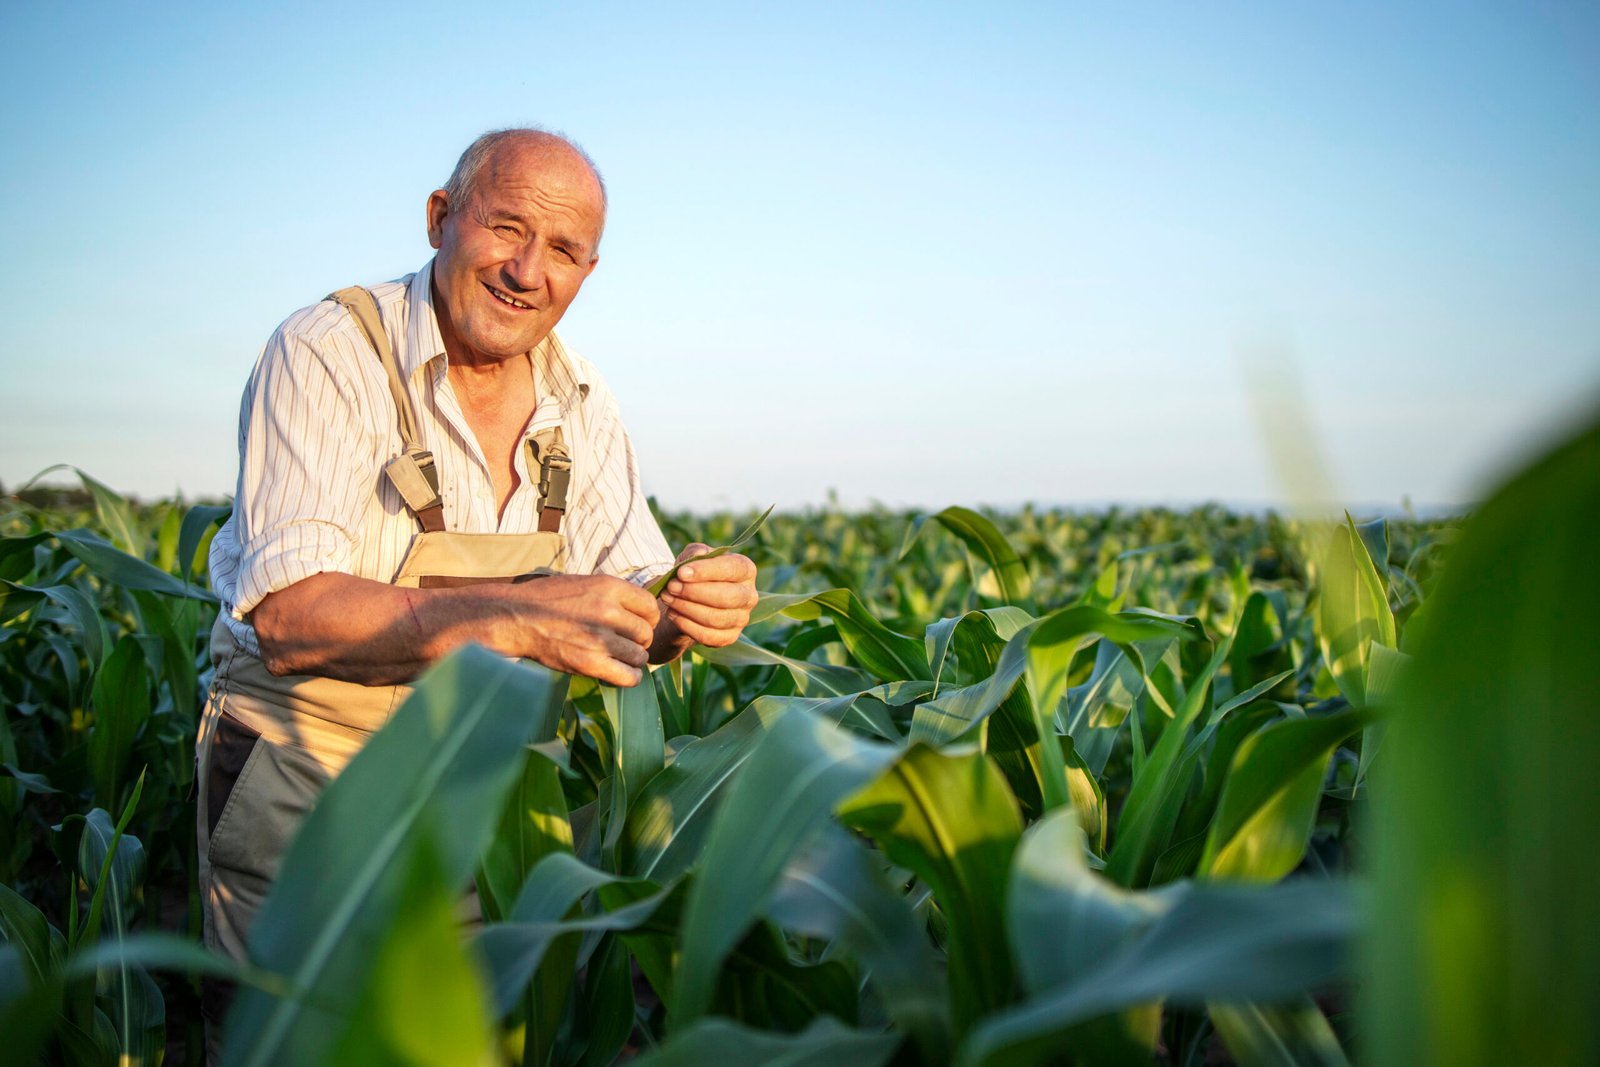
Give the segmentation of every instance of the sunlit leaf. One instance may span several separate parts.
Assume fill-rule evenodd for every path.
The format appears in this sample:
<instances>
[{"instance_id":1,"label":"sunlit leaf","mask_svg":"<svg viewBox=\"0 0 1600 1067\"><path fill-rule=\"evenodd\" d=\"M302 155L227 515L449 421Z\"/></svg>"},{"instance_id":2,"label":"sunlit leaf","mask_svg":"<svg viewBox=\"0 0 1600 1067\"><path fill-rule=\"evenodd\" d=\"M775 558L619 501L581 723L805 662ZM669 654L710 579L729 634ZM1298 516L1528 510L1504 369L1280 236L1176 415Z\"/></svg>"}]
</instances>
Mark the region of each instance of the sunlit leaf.
<instances>
[{"instance_id":1,"label":"sunlit leaf","mask_svg":"<svg viewBox=\"0 0 1600 1067\"><path fill-rule=\"evenodd\" d=\"M1011 962L1005 949L1002 900L1011 856L1022 830L1021 813L1002 776L981 753L949 754L915 744L872 784L851 796L838 808L841 820L871 836L894 862L915 872L932 889L950 926L950 982L953 1016L958 1035L980 1015L1008 1001L1012 985Z\"/></svg>"},{"instance_id":2,"label":"sunlit leaf","mask_svg":"<svg viewBox=\"0 0 1600 1067\"><path fill-rule=\"evenodd\" d=\"M413 693L324 792L287 851L275 885L251 930L253 959L317 999L315 1012L305 998L278 999L248 988L242 991L230 1016L223 1049L231 1063L316 1062L332 1048L373 964L369 947L381 938L404 901L402 857L422 825L450 827L437 841L443 882L465 886L492 832L508 789L521 769L527 742L552 735L560 714L559 692L550 674L470 646L441 661L420 680Z\"/></svg>"},{"instance_id":3,"label":"sunlit leaf","mask_svg":"<svg viewBox=\"0 0 1600 1067\"><path fill-rule=\"evenodd\" d=\"M1068 811L1051 813L1028 830L1019 849L1010 889L1011 940L1025 981L1034 995L1021 1004L989 1015L972 1032L957 1056L959 1064L1026 1064L1046 1062L1060 1051L1061 1036L1082 1022L1139 1004L1163 1000L1180 1003L1284 1000L1349 972L1351 950L1361 917L1348 886L1337 882L1302 880L1266 887L1219 886L1182 882L1147 891L1125 890L1091 871L1084 860L1083 835Z\"/></svg>"},{"instance_id":4,"label":"sunlit leaf","mask_svg":"<svg viewBox=\"0 0 1600 1067\"><path fill-rule=\"evenodd\" d=\"M826 612L833 618L843 641L858 664L882 681L897 681L909 679L931 680L932 675L926 655L920 642L891 630L876 619L849 589L835 589L813 594L762 598L768 610L751 613L754 622L777 613L800 620L811 620Z\"/></svg>"},{"instance_id":5,"label":"sunlit leaf","mask_svg":"<svg viewBox=\"0 0 1600 1067\"><path fill-rule=\"evenodd\" d=\"M1235 878L1256 881L1273 881L1291 872L1300 863L1311 834L1328 761L1334 749L1363 726L1372 716L1359 708L1331 716L1278 722L1244 740L1235 755L1199 865L1199 873L1214 878Z\"/></svg>"},{"instance_id":6,"label":"sunlit leaf","mask_svg":"<svg viewBox=\"0 0 1600 1067\"><path fill-rule=\"evenodd\" d=\"M1363 987L1371 1062L1381 1067L1428 1063L1458 1065L1580 1063L1600 1044L1600 896L1600 855L1592 839L1600 814L1600 678L1593 665L1600 642L1600 574L1593 543L1600 521L1600 423L1595 421L1502 487L1467 522L1428 604L1428 624L1415 645L1416 655L1388 706L1388 731L1370 779L1377 909L1369 948L1372 974Z\"/></svg>"},{"instance_id":7,"label":"sunlit leaf","mask_svg":"<svg viewBox=\"0 0 1600 1067\"><path fill-rule=\"evenodd\" d=\"M683 948L672 1015L676 1026L685 1026L706 1011L716 984L718 967L751 923L794 851L839 802L875 776L893 756L894 749L859 739L805 708L794 707L776 721L746 760L711 828L700 867L715 874L695 880L686 905L682 931Z\"/></svg>"},{"instance_id":8,"label":"sunlit leaf","mask_svg":"<svg viewBox=\"0 0 1600 1067\"><path fill-rule=\"evenodd\" d=\"M1025 608L1029 606L1031 594L1031 578L1016 551L992 521L966 507L950 507L929 517L955 535L967 548L974 578L982 597L990 601ZM909 529L899 551L899 558L904 559L925 524L925 518L919 517ZM993 582L993 590L984 589L985 580Z\"/></svg>"},{"instance_id":9,"label":"sunlit leaf","mask_svg":"<svg viewBox=\"0 0 1600 1067\"><path fill-rule=\"evenodd\" d=\"M423 834L406 849L405 870L394 917L375 947L373 961L338 1040L324 1062L328 1065L359 1064L372 1067L495 1067L500 1060L493 1050L490 1005L481 967L464 946L457 924L455 883L445 879L429 835Z\"/></svg>"}]
</instances>

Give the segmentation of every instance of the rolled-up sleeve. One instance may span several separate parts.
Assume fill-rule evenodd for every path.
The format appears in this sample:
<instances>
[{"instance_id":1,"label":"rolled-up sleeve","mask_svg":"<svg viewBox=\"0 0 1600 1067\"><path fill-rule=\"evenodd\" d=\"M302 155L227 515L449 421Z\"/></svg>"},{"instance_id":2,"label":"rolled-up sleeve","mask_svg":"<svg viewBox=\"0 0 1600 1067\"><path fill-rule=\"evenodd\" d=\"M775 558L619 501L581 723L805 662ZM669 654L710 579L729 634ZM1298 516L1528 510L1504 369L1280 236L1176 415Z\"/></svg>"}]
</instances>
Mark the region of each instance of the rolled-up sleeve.
<instances>
[{"instance_id":1,"label":"rolled-up sleeve","mask_svg":"<svg viewBox=\"0 0 1600 1067\"><path fill-rule=\"evenodd\" d=\"M295 334L286 323L269 341L249 382L241 414L241 470L234 517L241 554L231 614L242 621L265 596L326 570L349 572L365 509L381 471L380 449L385 442L374 423L369 389L350 372L355 365L348 338L333 334L314 339Z\"/></svg>"}]
</instances>

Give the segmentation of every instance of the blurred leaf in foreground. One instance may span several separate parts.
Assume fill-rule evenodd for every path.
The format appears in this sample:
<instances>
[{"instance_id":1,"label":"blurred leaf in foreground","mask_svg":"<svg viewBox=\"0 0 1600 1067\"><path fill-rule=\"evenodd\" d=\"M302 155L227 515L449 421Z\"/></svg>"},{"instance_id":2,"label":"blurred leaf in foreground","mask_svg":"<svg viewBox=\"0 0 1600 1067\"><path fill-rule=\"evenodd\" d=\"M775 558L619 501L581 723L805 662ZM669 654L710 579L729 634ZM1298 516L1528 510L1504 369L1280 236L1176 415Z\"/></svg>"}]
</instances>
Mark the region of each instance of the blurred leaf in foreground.
<instances>
[{"instance_id":1,"label":"blurred leaf in foreground","mask_svg":"<svg viewBox=\"0 0 1600 1067\"><path fill-rule=\"evenodd\" d=\"M1371 980L1366 989L1371 1062L1378 1065L1539 1063L1591 1063L1600 1038L1600 857L1592 838L1600 813L1600 681L1592 664L1600 642L1600 569L1593 547L1600 516L1600 424L1595 424L1506 485L1468 523L1429 607L1430 617L1414 666L1402 682L1382 760L1375 765L1373 826L1379 902L1370 949Z\"/></svg>"},{"instance_id":2,"label":"blurred leaf in foreground","mask_svg":"<svg viewBox=\"0 0 1600 1067\"><path fill-rule=\"evenodd\" d=\"M445 877L429 835L421 835L406 860L405 881L394 920L376 947L374 962L343 1036L326 1062L333 1064L363 1064L372 1067L491 1067L499 1061L493 1051L489 998L482 971L463 943L456 916L458 891Z\"/></svg>"}]
</instances>

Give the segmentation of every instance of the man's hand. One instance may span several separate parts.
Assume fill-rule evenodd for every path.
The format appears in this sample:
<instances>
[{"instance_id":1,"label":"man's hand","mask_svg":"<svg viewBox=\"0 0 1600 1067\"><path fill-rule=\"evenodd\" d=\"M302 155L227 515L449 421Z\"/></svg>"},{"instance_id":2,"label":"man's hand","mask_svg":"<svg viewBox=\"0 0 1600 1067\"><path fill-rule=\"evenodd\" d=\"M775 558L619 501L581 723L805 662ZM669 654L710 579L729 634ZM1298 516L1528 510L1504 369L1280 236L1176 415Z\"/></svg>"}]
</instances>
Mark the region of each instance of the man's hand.
<instances>
[{"instance_id":1,"label":"man's hand","mask_svg":"<svg viewBox=\"0 0 1600 1067\"><path fill-rule=\"evenodd\" d=\"M656 599L642 588L614 577L557 575L510 587L522 594L524 617L518 621L526 627L518 654L563 672L584 675L610 685L632 687L641 681L661 615Z\"/></svg>"},{"instance_id":2,"label":"man's hand","mask_svg":"<svg viewBox=\"0 0 1600 1067\"><path fill-rule=\"evenodd\" d=\"M749 621L750 613L759 600L755 585L756 567L748 557L733 552L682 566L660 596L663 611L650 657L655 663L666 662L683 653L692 643L721 648L735 642ZM711 550L706 544L694 543L685 547L678 557L679 562Z\"/></svg>"}]
</instances>

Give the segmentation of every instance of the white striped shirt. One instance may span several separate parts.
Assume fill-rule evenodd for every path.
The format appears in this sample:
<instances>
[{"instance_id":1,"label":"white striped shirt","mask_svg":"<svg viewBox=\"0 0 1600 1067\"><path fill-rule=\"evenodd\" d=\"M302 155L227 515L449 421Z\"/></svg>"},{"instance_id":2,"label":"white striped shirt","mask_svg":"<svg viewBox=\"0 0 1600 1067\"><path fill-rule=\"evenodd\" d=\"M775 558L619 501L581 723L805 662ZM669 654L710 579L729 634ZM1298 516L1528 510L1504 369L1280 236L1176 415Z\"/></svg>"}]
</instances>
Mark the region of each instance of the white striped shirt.
<instances>
[{"instance_id":1,"label":"white striped shirt","mask_svg":"<svg viewBox=\"0 0 1600 1067\"><path fill-rule=\"evenodd\" d=\"M268 340L243 394L239 430L240 471L233 514L213 541L209 559L212 584L234 637L246 651L260 655L248 614L265 596L319 572L336 571L390 583L398 572L419 525L381 471L385 463L403 451L397 413L382 363L350 314L326 299L289 317ZM559 424L574 461L564 523L569 573L607 573L644 584L670 568L673 557L642 492L637 464L614 397L591 364L567 350L553 331L531 354L537 406L523 433L526 438ZM459 532L525 533L537 530L538 471L528 472L526 447L514 451L519 482L500 518L488 464L446 377L446 353L431 299L431 262L416 274L371 288L416 410L421 446L433 452L445 505L446 529Z\"/></svg>"}]
</instances>

